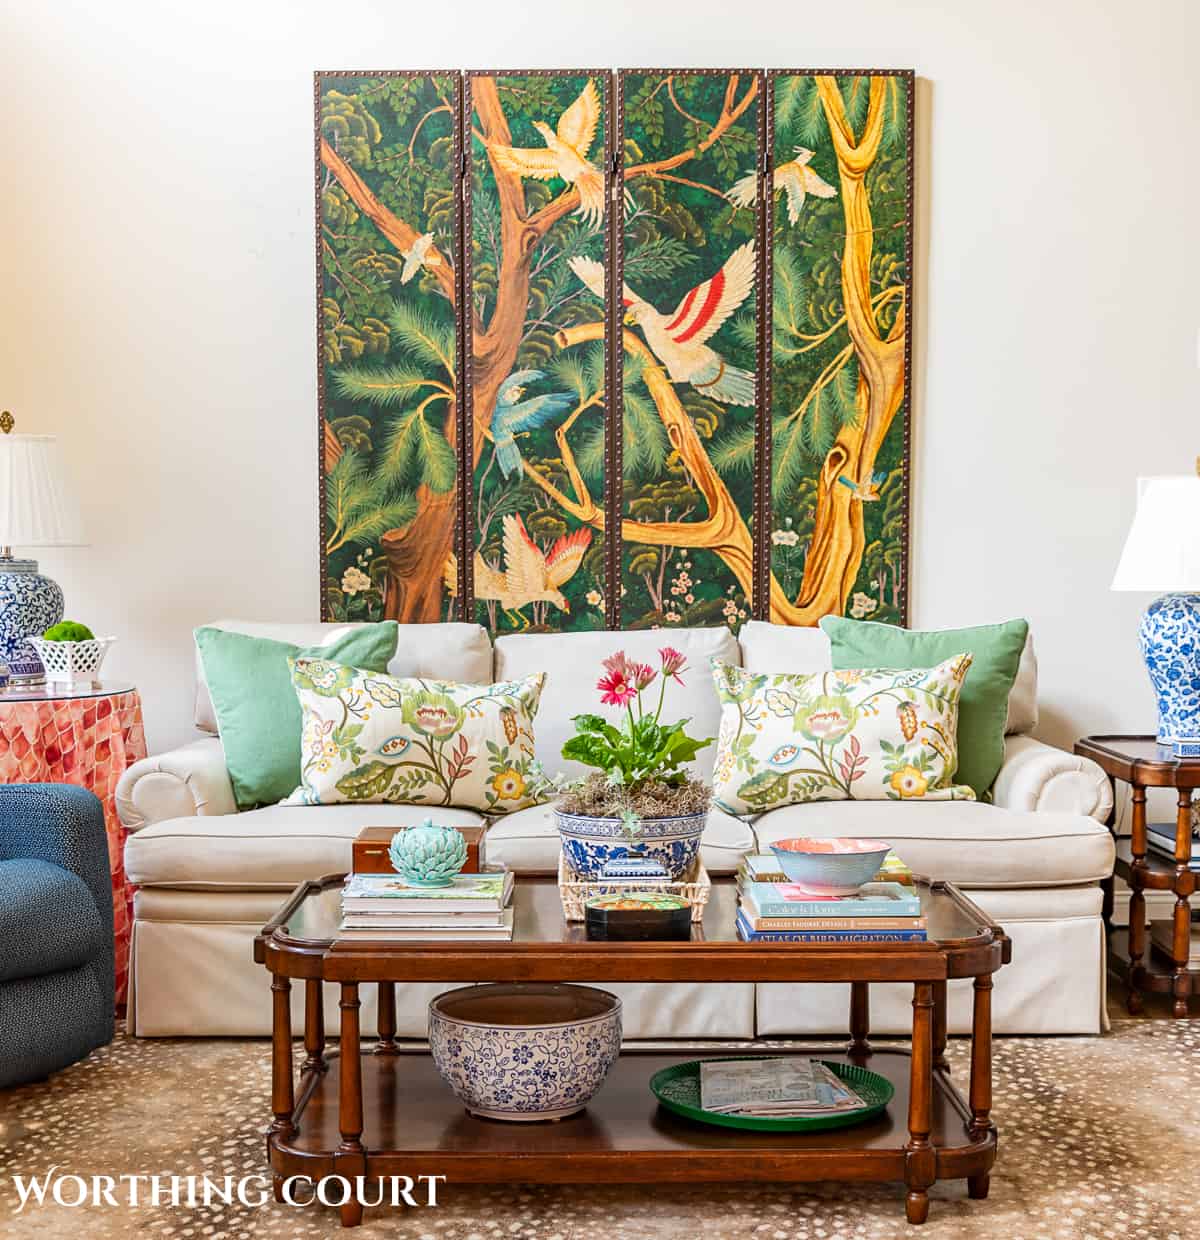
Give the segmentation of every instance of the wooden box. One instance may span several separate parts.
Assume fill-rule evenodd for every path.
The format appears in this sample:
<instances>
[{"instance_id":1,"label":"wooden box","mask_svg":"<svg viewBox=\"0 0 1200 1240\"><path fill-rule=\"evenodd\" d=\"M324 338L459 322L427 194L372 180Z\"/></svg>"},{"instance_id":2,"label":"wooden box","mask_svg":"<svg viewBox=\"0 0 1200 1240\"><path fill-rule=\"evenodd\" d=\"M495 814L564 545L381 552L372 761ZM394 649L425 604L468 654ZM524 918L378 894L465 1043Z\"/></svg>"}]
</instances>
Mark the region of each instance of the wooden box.
<instances>
[{"instance_id":1,"label":"wooden box","mask_svg":"<svg viewBox=\"0 0 1200 1240\"><path fill-rule=\"evenodd\" d=\"M353 843L352 860L352 870L356 873L394 873L388 854L389 843L399 827L375 826L362 829ZM480 873L482 863L483 839L486 829L482 826L460 826L455 828L463 835L467 846L467 860L463 868L462 873Z\"/></svg>"}]
</instances>

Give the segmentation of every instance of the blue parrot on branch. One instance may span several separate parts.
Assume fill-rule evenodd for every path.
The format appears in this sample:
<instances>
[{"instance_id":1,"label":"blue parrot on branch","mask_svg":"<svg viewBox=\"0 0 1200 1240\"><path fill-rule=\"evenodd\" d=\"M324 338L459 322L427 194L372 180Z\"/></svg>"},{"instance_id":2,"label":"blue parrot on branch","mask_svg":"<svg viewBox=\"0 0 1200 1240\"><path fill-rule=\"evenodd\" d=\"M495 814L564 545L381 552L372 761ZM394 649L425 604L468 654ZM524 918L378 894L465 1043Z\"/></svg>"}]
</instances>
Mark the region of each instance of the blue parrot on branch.
<instances>
[{"instance_id":1,"label":"blue parrot on branch","mask_svg":"<svg viewBox=\"0 0 1200 1240\"><path fill-rule=\"evenodd\" d=\"M514 370L502 384L498 393L490 427L495 447L495 456L503 475L506 479L521 468L523 459L515 437L544 425L571 408L576 402L576 395L565 392L558 392L522 399L527 386L546 377L544 371L532 370Z\"/></svg>"}]
</instances>

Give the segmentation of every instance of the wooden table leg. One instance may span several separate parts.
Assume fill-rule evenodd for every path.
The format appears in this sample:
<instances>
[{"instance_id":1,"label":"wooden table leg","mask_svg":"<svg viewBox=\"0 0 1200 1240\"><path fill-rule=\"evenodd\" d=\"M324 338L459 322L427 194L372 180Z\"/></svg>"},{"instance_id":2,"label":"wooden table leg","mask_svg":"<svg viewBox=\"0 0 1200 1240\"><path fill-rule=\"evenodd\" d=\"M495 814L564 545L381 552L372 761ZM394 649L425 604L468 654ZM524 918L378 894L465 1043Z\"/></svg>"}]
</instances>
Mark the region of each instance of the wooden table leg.
<instances>
[{"instance_id":1,"label":"wooden table leg","mask_svg":"<svg viewBox=\"0 0 1200 1240\"><path fill-rule=\"evenodd\" d=\"M1106 935L1111 931L1111 925L1113 909L1115 876L1111 873L1101 881L1102 895L1102 917ZM1110 830L1114 829L1117 817L1117 782L1114 776L1109 776L1108 781L1110 786L1111 798L1113 807L1106 822Z\"/></svg>"},{"instance_id":2,"label":"wooden table leg","mask_svg":"<svg viewBox=\"0 0 1200 1240\"><path fill-rule=\"evenodd\" d=\"M950 1066L945 1054L948 1038L947 1005L947 981L933 982L932 1047L934 1069L949 1073Z\"/></svg>"},{"instance_id":3,"label":"wooden table leg","mask_svg":"<svg viewBox=\"0 0 1200 1240\"><path fill-rule=\"evenodd\" d=\"M353 1184L356 1177L366 1175L365 1151L361 1139L363 1124L363 1106L360 1049L360 1002L357 983L342 983L340 1003L340 1068L339 1127L341 1138L334 1160L335 1173ZM340 1208L342 1227L358 1226L362 1220L362 1205L353 1192Z\"/></svg>"},{"instance_id":4,"label":"wooden table leg","mask_svg":"<svg viewBox=\"0 0 1200 1240\"><path fill-rule=\"evenodd\" d=\"M989 973L975 977L969 1093L969 1103L971 1110L970 1136L973 1141L983 1140L991 1129L990 1113L992 1097L991 1004L993 980ZM991 1176L987 1172L968 1177L968 1196L977 1199L987 1198Z\"/></svg>"},{"instance_id":5,"label":"wooden table leg","mask_svg":"<svg viewBox=\"0 0 1200 1240\"><path fill-rule=\"evenodd\" d=\"M1132 882L1129 906L1129 929L1128 933L1129 967L1127 1009L1135 1016L1143 1010L1142 998L1137 988L1136 975L1140 970L1145 948L1145 900L1143 892L1141 871L1145 866L1146 840L1146 791L1144 787L1131 785L1132 811L1131 826L1132 830L1131 851Z\"/></svg>"},{"instance_id":6,"label":"wooden table leg","mask_svg":"<svg viewBox=\"0 0 1200 1240\"><path fill-rule=\"evenodd\" d=\"M395 983L390 981L379 981L378 986L378 1040L374 1050L374 1054L399 1054L399 1048L395 1039L397 1021Z\"/></svg>"},{"instance_id":7,"label":"wooden table leg","mask_svg":"<svg viewBox=\"0 0 1200 1240\"><path fill-rule=\"evenodd\" d=\"M1191 812L1192 792L1190 788L1178 789L1177 808L1174 891L1177 895L1173 915L1172 958L1173 1016L1185 1019L1188 1015L1188 997L1191 992L1191 982L1187 975L1190 946L1190 909L1188 896L1192 888L1192 876L1189 868L1191 853Z\"/></svg>"},{"instance_id":8,"label":"wooden table leg","mask_svg":"<svg viewBox=\"0 0 1200 1240\"><path fill-rule=\"evenodd\" d=\"M906 1216L909 1223L920 1224L926 1221L929 1208L928 1190L936 1178L936 1153L930 1138L932 1123L932 1066L933 984L929 982L914 983L910 1093L908 1121L909 1139L905 1149Z\"/></svg>"},{"instance_id":9,"label":"wooden table leg","mask_svg":"<svg viewBox=\"0 0 1200 1240\"><path fill-rule=\"evenodd\" d=\"M305 1018L304 1041L306 1056L302 1064L301 1073L314 1072L324 1072L328 1066L324 1056L325 1038L323 998L323 985L319 979L307 979L305 985Z\"/></svg>"},{"instance_id":10,"label":"wooden table leg","mask_svg":"<svg viewBox=\"0 0 1200 1240\"><path fill-rule=\"evenodd\" d=\"M294 1107L294 1094L290 1004L291 980L287 976L273 975L271 984L273 1015L272 1044L272 1109L274 1118L270 1128L269 1146L272 1141L283 1141L291 1137L295 1130L293 1119Z\"/></svg>"},{"instance_id":11,"label":"wooden table leg","mask_svg":"<svg viewBox=\"0 0 1200 1240\"><path fill-rule=\"evenodd\" d=\"M869 983L854 980L851 984L851 994L849 1020L850 1041L847 1046L848 1055L864 1059L873 1054L868 1040L869 1030Z\"/></svg>"}]
</instances>

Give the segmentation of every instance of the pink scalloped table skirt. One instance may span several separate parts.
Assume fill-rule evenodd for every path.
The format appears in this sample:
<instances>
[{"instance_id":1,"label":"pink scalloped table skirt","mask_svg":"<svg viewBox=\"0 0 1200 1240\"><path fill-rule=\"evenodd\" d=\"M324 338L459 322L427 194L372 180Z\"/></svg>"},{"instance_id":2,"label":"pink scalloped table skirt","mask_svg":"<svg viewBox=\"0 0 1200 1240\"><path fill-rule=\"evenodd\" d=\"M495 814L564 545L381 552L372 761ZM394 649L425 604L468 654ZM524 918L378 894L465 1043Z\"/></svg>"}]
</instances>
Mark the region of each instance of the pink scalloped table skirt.
<instances>
[{"instance_id":1,"label":"pink scalloped table skirt","mask_svg":"<svg viewBox=\"0 0 1200 1240\"><path fill-rule=\"evenodd\" d=\"M123 862L125 835L116 811L115 796L118 780L129 765L147 756L140 699L135 690L94 698L0 702L0 783L67 783L90 789L103 803L112 876L116 965L116 1003L125 1002L132 914L132 889L127 882Z\"/></svg>"}]
</instances>

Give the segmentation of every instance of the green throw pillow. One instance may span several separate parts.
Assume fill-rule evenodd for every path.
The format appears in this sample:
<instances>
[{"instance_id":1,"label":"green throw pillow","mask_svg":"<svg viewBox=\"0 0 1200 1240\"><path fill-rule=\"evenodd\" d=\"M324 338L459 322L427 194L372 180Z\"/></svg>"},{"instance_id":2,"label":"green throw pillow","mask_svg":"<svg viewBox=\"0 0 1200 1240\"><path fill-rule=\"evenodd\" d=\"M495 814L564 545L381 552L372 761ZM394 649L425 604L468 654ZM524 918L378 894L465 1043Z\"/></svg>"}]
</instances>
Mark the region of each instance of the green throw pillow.
<instances>
[{"instance_id":1,"label":"green throw pillow","mask_svg":"<svg viewBox=\"0 0 1200 1240\"><path fill-rule=\"evenodd\" d=\"M302 647L286 642L241 634L212 627L198 628L195 635L238 809L277 803L290 795L301 781L301 709L292 681L288 658L305 657L325 658L370 671L385 672L398 643L398 625L394 620L355 627L325 646Z\"/></svg>"},{"instance_id":2,"label":"green throw pillow","mask_svg":"<svg viewBox=\"0 0 1200 1240\"><path fill-rule=\"evenodd\" d=\"M831 640L833 669L886 668L929 668L962 652L974 655L959 702L957 781L972 788L981 800L989 792L1003 761L1008 701L1028 634L1028 622L1024 619L957 630L913 631L882 623L826 616L819 625Z\"/></svg>"}]
</instances>

